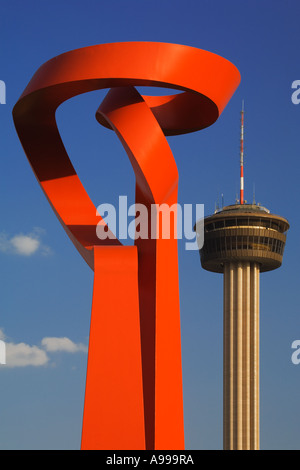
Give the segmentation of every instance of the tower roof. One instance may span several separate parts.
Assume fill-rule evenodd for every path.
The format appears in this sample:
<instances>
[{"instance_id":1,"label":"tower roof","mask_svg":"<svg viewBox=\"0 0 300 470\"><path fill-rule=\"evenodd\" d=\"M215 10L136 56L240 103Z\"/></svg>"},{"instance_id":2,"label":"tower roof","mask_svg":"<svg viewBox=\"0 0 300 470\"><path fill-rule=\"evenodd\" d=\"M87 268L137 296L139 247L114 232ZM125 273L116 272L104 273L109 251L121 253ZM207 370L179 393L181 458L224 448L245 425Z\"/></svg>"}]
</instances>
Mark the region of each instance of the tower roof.
<instances>
[{"instance_id":1,"label":"tower roof","mask_svg":"<svg viewBox=\"0 0 300 470\"><path fill-rule=\"evenodd\" d=\"M221 219L226 218L237 217L241 220L248 217L254 218L256 217L268 220L276 219L278 225L276 229L283 233L284 233L288 230L290 226L288 221L283 217L273 214L265 207L258 204L235 204L226 206L219 210L216 210L214 214L206 217L205 220L205 224L207 224L209 220L216 219Z\"/></svg>"}]
</instances>

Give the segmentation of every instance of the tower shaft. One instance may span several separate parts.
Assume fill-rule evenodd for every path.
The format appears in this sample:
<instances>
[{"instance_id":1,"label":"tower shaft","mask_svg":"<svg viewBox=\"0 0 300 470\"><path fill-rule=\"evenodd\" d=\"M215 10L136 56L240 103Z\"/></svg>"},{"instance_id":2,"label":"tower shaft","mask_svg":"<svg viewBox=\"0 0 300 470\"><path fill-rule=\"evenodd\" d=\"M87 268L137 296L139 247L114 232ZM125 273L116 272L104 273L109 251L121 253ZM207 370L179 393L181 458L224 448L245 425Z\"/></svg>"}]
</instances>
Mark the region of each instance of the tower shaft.
<instances>
[{"instance_id":1,"label":"tower shaft","mask_svg":"<svg viewBox=\"0 0 300 470\"><path fill-rule=\"evenodd\" d=\"M250 261L230 261L224 264L224 340L223 345L224 349L223 370L223 423L224 449L231 450L259 450L259 279L260 269L258 263Z\"/></svg>"},{"instance_id":2,"label":"tower shaft","mask_svg":"<svg viewBox=\"0 0 300 470\"><path fill-rule=\"evenodd\" d=\"M200 249L201 266L211 272L224 273L224 305L223 376L223 449L242 450L259 450L259 444L259 282L260 274L281 267L289 222L285 218L270 213L266 208L253 204L237 204L225 207L213 215L206 217L204 221L204 244Z\"/></svg>"}]
</instances>

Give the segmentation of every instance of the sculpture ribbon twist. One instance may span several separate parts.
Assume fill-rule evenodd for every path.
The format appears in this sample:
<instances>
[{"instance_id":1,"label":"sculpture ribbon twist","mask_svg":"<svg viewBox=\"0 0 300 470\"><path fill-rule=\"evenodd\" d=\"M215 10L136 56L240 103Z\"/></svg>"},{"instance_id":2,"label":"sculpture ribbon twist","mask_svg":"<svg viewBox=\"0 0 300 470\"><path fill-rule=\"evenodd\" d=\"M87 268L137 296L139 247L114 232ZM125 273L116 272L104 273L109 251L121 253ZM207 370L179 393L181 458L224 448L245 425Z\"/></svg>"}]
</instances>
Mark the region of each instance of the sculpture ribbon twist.
<instances>
[{"instance_id":1,"label":"sculpture ribbon twist","mask_svg":"<svg viewBox=\"0 0 300 470\"><path fill-rule=\"evenodd\" d=\"M172 44L145 42L133 42L98 45L71 51L54 58L40 67L31 80L13 110L14 122L22 145L39 183L61 224L79 252L94 271L94 284L81 445L82 449L184 449L184 441L177 246L176 235L167 240L159 237L137 238L133 246L123 246L117 238L98 239L95 229L101 218L80 181L62 143L55 119L55 111L61 103L79 94L98 89L111 88L95 115L99 123L114 130L125 148L136 177L136 203L144 204L148 208L154 204L166 204L170 206L177 203L178 171L165 136L197 131L213 124L219 116L237 87L240 79L239 72L229 61L209 52L190 47ZM141 96L134 86L166 87L183 92L165 96Z\"/></svg>"}]
</instances>

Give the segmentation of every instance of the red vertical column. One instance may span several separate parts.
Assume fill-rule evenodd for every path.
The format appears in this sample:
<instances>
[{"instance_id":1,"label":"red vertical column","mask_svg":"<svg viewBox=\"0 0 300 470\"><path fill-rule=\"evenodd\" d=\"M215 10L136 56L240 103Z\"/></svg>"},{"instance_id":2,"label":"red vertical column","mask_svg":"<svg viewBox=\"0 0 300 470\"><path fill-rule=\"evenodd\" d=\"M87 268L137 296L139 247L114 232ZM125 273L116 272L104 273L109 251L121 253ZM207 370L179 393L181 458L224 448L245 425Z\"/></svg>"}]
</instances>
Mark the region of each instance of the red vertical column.
<instances>
[{"instance_id":1,"label":"red vertical column","mask_svg":"<svg viewBox=\"0 0 300 470\"><path fill-rule=\"evenodd\" d=\"M94 247L94 284L86 383L82 435L82 449L104 449L108 450L145 449L144 415L142 377L140 330L138 290L138 271L137 248L132 246L128 247L121 246L109 246L105 247Z\"/></svg>"},{"instance_id":2,"label":"red vertical column","mask_svg":"<svg viewBox=\"0 0 300 470\"><path fill-rule=\"evenodd\" d=\"M172 195L167 202L167 206L174 210L174 224L173 226L171 214L169 218L170 226L170 239L163 239L164 234L160 233L156 243L156 260L157 264L156 279L156 322L155 355L156 369L155 378L155 449L176 450L184 449L184 426L183 403L182 376L181 345L179 292L177 243L176 235L177 215L177 190Z\"/></svg>"}]
</instances>

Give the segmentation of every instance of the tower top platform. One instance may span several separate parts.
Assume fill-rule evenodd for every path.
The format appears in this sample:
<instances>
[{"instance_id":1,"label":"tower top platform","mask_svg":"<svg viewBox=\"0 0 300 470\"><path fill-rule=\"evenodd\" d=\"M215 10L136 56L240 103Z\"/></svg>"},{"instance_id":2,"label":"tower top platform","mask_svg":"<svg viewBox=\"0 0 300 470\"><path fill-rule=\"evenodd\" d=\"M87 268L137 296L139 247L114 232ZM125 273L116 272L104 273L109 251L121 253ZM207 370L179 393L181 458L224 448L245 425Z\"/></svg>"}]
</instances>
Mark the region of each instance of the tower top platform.
<instances>
[{"instance_id":1,"label":"tower top platform","mask_svg":"<svg viewBox=\"0 0 300 470\"><path fill-rule=\"evenodd\" d=\"M289 224L286 219L277 215L271 214L269 210L264 207L257 204L234 204L222 208L204 219L204 244L200 251L200 256L202 267L209 271L223 273L225 263L232 262L246 261L255 262L259 264L261 272L268 271L278 268L282 263L283 253L286 240L286 233L289 228Z\"/></svg>"}]
</instances>

